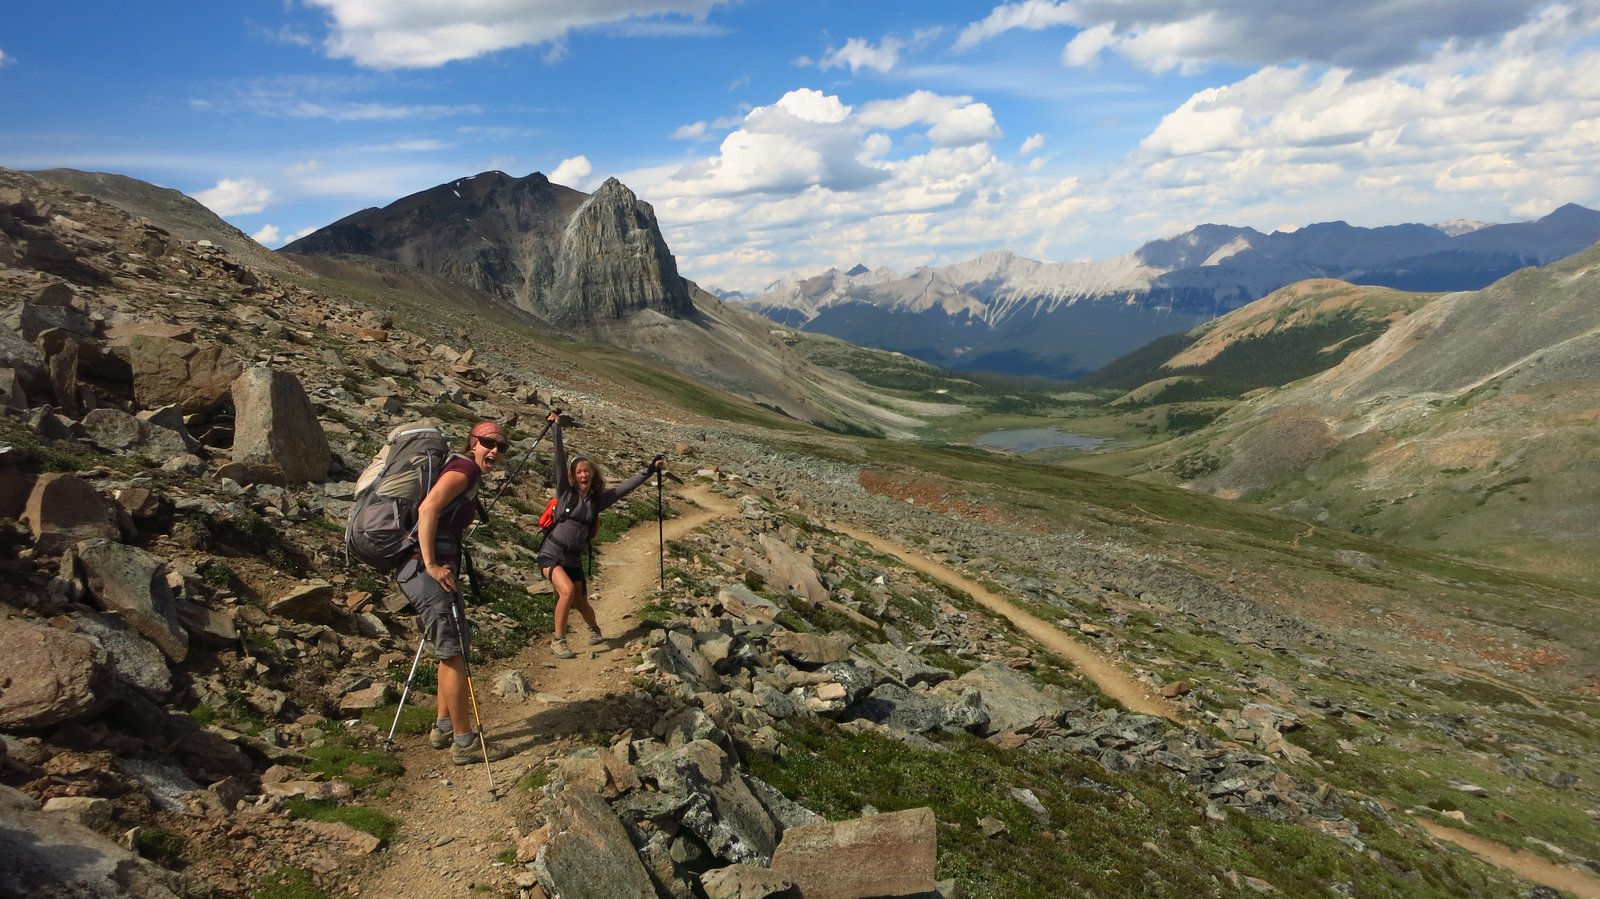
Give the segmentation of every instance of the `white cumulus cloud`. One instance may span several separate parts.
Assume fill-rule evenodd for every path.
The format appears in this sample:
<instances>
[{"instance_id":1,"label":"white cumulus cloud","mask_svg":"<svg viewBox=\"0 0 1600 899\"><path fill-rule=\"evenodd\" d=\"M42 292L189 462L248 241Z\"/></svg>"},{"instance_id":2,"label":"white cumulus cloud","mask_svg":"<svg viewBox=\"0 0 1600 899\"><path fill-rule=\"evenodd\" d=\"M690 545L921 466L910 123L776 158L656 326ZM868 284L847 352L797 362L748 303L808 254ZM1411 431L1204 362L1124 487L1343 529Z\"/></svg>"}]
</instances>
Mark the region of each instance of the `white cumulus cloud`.
<instances>
[{"instance_id":1,"label":"white cumulus cloud","mask_svg":"<svg viewBox=\"0 0 1600 899\"><path fill-rule=\"evenodd\" d=\"M889 72L897 65L900 51L906 46L905 42L887 35L877 47L872 46L865 38L851 38L841 47L830 50L816 65L823 70L834 68L848 67L853 74L863 67L881 72Z\"/></svg>"},{"instance_id":2,"label":"white cumulus cloud","mask_svg":"<svg viewBox=\"0 0 1600 899\"><path fill-rule=\"evenodd\" d=\"M265 209L273 195L273 190L249 176L238 179L222 179L215 187L197 192L193 197L221 217L236 215L259 213Z\"/></svg>"},{"instance_id":3,"label":"white cumulus cloud","mask_svg":"<svg viewBox=\"0 0 1600 899\"><path fill-rule=\"evenodd\" d=\"M670 137L676 140L702 140L706 135L708 124L704 119L690 124L683 125L673 131Z\"/></svg>"},{"instance_id":4,"label":"white cumulus cloud","mask_svg":"<svg viewBox=\"0 0 1600 899\"><path fill-rule=\"evenodd\" d=\"M954 47L963 51L1012 30L1076 29L1063 50L1063 62L1070 66L1091 65L1102 53L1116 53L1151 71L1194 71L1219 63L1263 66L1308 63L1336 66L1367 75L1428 60L1440 47L1477 47L1495 44L1504 33L1540 19L1561 19L1569 30L1589 28L1600 14L1600 6L1590 0L1493 0L1346 0L1324 14L1310 13L1302 6L1274 0L1234 0L1228 3L1197 3L1192 0L1061 0L1028 0L996 6L985 18L964 28Z\"/></svg>"},{"instance_id":5,"label":"white cumulus cloud","mask_svg":"<svg viewBox=\"0 0 1600 899\"><path fill-rule=\"evenodd\" d=\"M1041 133L1035 133L1024 140L1019 150L1019 155L1024 157L1028 156L1044 147L1046 142L1045 136Z\"/></svg>"},{"instance_id":6,"label":"white cumulus cloud","mask_svg":"<svg viewBox=\"0 0 1600 899\"><path fill-rule=\"evenodd\" d=\"M599 3L588 0L490 0L447 5L387 0L307 0L308 4L327 12L329 33L323 47L331 57L352 59L358 65L379 69L428 68L521 46L545 46L547 61L553 53L557 59L566 52L565 38L573 32L600 26L624 27L639 35L706 33L704 28L683 28L684 22L701 23L710 11L728 0L609 0Z\"/></svg>"},{"instance_id":7,"label":"white cumulus cloud","mask_svg":"<svg viewBox=\"0 0 1600 899\"><path fill-rule=\"evenodd\" d=\"M592 173L592 167L589 161L585 156L580 155L562 160L548 178L554 183L569 186L576 186L582 184Z\"/></svg>"},{"instance_id":8,"label":"white cumulus cloud","mask_svg":"<svg viewBox=\"0 0 1600 899\"><path fill-rule=\"evenodd\" d=\"M279 228L275 225L267 224L251 235L252 239L264 246L273 246L281 243L281 233Z\"/></svg>"},{"instance_id":9,"label":"white cumulus cloud","mask_svg":"<svg viewBox=\"0 0 1600 899\"><path fill-rule=\"evenodd\" d=\"M982 42L1011 30L1039 30L1077 23L1077 20L1067 2L1052 2L1048 0L1024 0L1024 2L1004 4L996 8L983 20L968 25L960 34L954 47L959 51L969 49Z\"/></svg>"}]
</instances>

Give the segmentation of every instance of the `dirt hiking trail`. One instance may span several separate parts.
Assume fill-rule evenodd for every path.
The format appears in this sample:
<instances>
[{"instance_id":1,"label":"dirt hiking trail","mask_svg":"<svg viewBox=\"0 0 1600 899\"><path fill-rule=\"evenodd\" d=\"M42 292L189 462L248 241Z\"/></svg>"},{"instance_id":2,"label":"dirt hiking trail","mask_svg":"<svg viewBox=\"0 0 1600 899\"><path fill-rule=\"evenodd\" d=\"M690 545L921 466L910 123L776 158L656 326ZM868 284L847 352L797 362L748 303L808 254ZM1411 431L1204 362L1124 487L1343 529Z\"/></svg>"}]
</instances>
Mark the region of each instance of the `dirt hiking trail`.
<instances>
[{"instance_id":1,"label":"dirt hiking trail","mask_svg":"<svg viewBox=\"0 0 1600 899\"><path fill-rule=\"evenodd\" d=\"M1023 610L950 567L871 534L845 525L834 523L833 527L922 573L965 591L983 606L1003 616L1019 629L1055 653L1069 660L1111 698L1129 710L1180 722L1182 718L1173 705L1154 695L1117 663L1096 649L1071 638L1056 625L1045 621Z\"/></svg>"},{"instance_id":2,"label":"dirt hiking trail","mask_svg":"<svg viewBox=\"0 0 1600 899\"><path fill-rule=\"evenodd\" d=\"M406 768L382 809L401 821L399 836L360 883L360 895L379 897L464 895L476 885L503 882L505 865L495 859L532 825L539 793L515 786L526 774L569 752L589 733L610 734L633 723L631 670L637 663L644 635L635 614L659 584L659 539L675 540L734 509L731 504L700 484L672 491L669 504L678 514L660 527L639 524L596 556L600 570L591 583L591 599L606 643L588 646L588 630L575 610L569 617L567 638L577 658L557 661L550 653L548 634L541 634L514 658L474 666L471 673L479 708L489 739L514 754L491 765L497 790L491 794L483 761L461 767L451 764L447 750L433 750L421 735L397 735L395 752ZM521 671L533 689L526 701L500 697L492 691L497 677L511 670ZM418 701L431 710L435 697L425 693Z\"/></svg>"}]
</instances>

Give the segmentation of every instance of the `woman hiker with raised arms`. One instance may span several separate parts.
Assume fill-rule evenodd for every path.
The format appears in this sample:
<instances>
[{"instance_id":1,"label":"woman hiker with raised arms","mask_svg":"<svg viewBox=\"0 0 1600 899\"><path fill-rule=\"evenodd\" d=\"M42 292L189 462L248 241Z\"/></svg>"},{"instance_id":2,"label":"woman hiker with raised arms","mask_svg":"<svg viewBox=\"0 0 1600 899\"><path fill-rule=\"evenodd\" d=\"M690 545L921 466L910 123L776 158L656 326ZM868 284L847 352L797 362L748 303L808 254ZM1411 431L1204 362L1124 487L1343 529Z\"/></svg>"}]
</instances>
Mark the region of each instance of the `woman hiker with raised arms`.
<instances>
[{"instance_id":1,"label":"woman hiker with raised arms","mask_svg":"<svg viewBox=\"0 0 1600 899\"><path fill-rule=\"evenodd\" d=\"M588 597L586 579L580 556L587 547L600 513L640 486L654 473L664 469L664 458L658 455L639 473L614 487L607 488L601 471L592 461L582 456L575 457L569 465L564 447L559 413L552 411L548 417L553 429L553 462L556 497L556 520L544 539L536 562L557 593L552 651L557 658L572 659L575 655L568 646L565 637L568 612L575 607L589 628L591 645L598 645L604 640Z\"/></svg>"}]
</instances>

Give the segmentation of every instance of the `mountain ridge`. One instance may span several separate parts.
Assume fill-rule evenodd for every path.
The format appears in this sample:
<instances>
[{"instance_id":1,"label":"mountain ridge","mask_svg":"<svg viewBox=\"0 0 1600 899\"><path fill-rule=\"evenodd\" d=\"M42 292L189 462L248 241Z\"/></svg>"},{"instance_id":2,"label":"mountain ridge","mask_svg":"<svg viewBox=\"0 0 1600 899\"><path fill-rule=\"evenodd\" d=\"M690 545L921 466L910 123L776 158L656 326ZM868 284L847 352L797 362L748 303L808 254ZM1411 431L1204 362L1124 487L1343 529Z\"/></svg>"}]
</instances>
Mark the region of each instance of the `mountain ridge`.
<instances>
[{"instance_id":1,"label":"mountain ridge","mask_svg":"<svg viewBox=\"0 0 1600 899\"><path fill-rule=\"evenodd\" d=\"M1267 234L1245 227L1207 223L1175 237L1151 241L1125 256L1080 263L1046 263L999 250L947 266L923 267L895 278L882 268L854 276L834 270L813 278L783 281L759 296L740 300L779 323L914 356L949 369L1078 377L1156 337L1183 331L1245 305L1297 280L1324 278L1424 292L1480 288L1517 269L1556 261L1600 240L1600 213L1570 203L1533 222L1482 226L1453 235L1431 225L1411 224L1366 228L1335 221Z\"/></svg>"}]
</instances>

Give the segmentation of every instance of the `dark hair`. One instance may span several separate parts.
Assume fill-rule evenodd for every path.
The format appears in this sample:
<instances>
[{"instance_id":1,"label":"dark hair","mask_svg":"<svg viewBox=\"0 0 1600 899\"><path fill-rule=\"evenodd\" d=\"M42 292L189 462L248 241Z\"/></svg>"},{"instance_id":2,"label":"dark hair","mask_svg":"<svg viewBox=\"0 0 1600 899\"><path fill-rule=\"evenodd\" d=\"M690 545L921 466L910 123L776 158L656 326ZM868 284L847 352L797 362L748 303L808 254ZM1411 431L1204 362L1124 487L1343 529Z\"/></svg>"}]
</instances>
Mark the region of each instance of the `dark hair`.
<instances>
[{"instance_id":1,"label":"dark hair","mask_svg":"<svg viewBox=\"0 0 1600 899\"><path fill-rule=\"evenodd\" d=\"M593 473L590 490L591 493L602 491L606 488L605 475L597 463L585 456L580 455L570 459L568 471L569 482L577 490L576 467L581 461L589 464Z\"/></svg>"}]
</instances>

